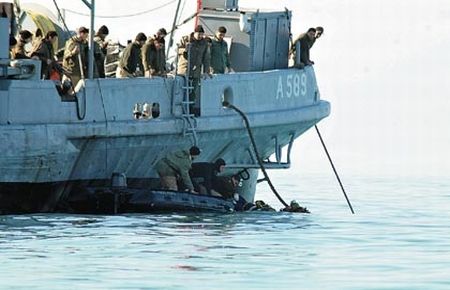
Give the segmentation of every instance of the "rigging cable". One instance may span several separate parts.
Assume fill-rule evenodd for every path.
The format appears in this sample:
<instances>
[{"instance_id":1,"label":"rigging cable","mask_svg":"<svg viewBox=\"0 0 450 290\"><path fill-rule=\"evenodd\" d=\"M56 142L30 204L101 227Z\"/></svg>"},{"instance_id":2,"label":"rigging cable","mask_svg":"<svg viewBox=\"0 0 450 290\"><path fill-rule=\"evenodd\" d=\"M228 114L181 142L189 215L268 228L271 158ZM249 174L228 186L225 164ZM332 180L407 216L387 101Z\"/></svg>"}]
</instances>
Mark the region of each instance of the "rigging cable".
<instances>
[{"instance_id":1,"label":"rigging cable","mask_svg":"<svg viewBox=\"0 0 450 290\"><path fill-rule=\"evenodd\" d=\"M75 39L75 37L73 36L71 36L70 30L69 30L64 18L56 1L57 0L53 0L53 2L58 13L59 18L60 18L63 25L66 33L67 33L68 37L73 39L74 41Z\"/></svg>"},{"instance_id":2,"label":"rigging cable","mask_svg":"<svg viewBox=\"0 0 450 290\"><path fill-rule=\"evenodd\" d=\"M331 165L337 179L340 185L342 191L344 195L348 205L352 213L353 215L354 213L354 211L349 199L346 193L342 183L336 170L332 160L330 156L326 146L321 135L317 126L316 124L315 127L317 133L319 137L325 152Z\"/></svg>"},{"instance_id":3,"label":"rigging cable","mask_svg":"<svg viewBox=\"0 0 450 290\"><path fill-rule=\"evenodd\" d=\"M172 29L173 31L175 27L177 23L177 21L178 15L181 3L182 0L179 0L177 4L177 5L176 9L174 18L173 20ZM169 54L170 49L173 44L173 37L175 36L171 32L168 45L166 53L166 55L170 55Z\"/></svg>"},{"instance_id":4,"label":"rigging cable","mask_svg":"<svg viewBox=\"0 0 450 290\"><path fill-rule=\"evenodd\" d=\"M180 23L179 23L175 26L173 30L169 31L168 30L168 34L170 34L177 30L179 27L185 24L192 19L198 15L198 12L196 12L194 13L185 19Z\"/></svg>"},{"instance_id":5,"label":"rigging cable","mask_svg":"<svg viewBox=\"0 0 450 290\"><path fill-rule=\"evenodd\" d=\"M153 12L165 7L177 1L178 0L172 0L168 2L159 6L143 11L131 14L119 15L97 15L94 17L99 18L107 18L111 19L116 18L126 18L138 16ZM65 9L65 11L78 15L83 16L90 16L89 14L83 13L69 9Z\"/></svg>"},{"instance_id":6,"label":"rigging cable","mask_svg":"<svg viewBox=\"0 0 450 290\"><path fill-rule=\"evenodd\" d=\"M177 23L181 22L180 21L185 8L186 2L186 0L184 0L180 10L179 15L177 19Z\"/></svg>"}]
</instances>

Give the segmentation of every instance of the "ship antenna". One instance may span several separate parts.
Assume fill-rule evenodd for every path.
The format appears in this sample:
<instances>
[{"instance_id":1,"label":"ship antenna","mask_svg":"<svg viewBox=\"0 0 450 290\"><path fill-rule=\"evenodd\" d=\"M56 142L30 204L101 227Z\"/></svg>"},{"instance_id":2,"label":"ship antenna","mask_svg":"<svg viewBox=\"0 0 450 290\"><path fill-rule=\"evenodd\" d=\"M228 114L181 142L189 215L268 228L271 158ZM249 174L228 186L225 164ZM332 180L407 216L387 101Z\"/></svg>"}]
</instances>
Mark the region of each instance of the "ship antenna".
<instances>
[{"instance_id":1,"label":"ship antenna","mask_svg":"<svg viewBox=\"0 0 450 290\"><path fill-rule=\"evenodd\" d=\"M354 211L349 199L346 193L342 183L340 179L336 169L332 160L325 144L318 128L316 124L315 127L317 133L319 137L325 152L331 165L337 179L340 185L342 191L344 195L348 205L352 213L353 215L354 213Z\"/></svg>"},{"instance_id":2,"label":"ship antenna","mask_svg":"<svg viewBox=\"0 0 450 290\"><path fill-rule=\"evenodd\" d=\"M266 180L267 181L269 186L274 194L283 205L287 208L290 206L282 199L282 198L275 188L270 179L267 173L260 155L257 149L255 140L251 130L249 121L246 115L239 109L233 105L228 102L224 101L222 106L232 109L238 113L242 118L244 120L245 126L248 132L251 142L253 148L259 165L262 172L264 176L264 180ZM303 210L298 212L310 213L309 212L306 208L305 208L300 208Z\"/></svg>"}]
</instances>

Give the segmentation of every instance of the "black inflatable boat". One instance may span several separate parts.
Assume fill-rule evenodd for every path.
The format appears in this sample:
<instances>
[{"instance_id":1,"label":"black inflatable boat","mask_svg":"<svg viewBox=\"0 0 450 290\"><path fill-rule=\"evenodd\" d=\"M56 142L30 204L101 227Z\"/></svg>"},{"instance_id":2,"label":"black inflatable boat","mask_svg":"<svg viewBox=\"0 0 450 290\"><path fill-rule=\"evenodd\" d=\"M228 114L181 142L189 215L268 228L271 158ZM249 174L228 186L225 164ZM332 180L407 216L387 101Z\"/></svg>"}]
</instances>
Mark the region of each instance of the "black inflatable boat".
<instances>
[{"instance_id":1,"label":"black inflatable boat","mask_svg":"<svg viewBox=\"0 0 450 290\"><path fill-rule=\"evenodd\" d=\"M161 190L125 189L112 191L111 188L89 188L82 194L78 194L67 198L66 205L75 213L109 214L132 213L147 213L170 212L214 212L227 213L235 211L235 204L232 199L195 194L184 192Z\"/></svg>"}]
</instances>

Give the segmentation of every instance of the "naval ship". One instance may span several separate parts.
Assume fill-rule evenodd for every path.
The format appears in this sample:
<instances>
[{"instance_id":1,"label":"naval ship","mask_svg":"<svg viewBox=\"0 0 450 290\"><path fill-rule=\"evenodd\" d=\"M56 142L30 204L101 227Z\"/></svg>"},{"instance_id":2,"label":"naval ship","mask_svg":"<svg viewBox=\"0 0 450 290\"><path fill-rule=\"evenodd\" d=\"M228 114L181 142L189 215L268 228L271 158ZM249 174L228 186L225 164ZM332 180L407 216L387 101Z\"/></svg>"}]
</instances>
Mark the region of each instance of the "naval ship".
<instances>
[{"instance_id":1,"label":"naval ship","mask_svg":"<svg viewBox=\"0 0 450 290\"><path fill-rule=\"evenodd\" d=\"M238 193L248 201L254 200L261 158L266 169L286 169L290 167L290 155L294 140L330 114L330 103L321 99L313 67L295 68L289 66L289 52L292 12L288 10L278 11L245 10L240 8L237 0L202 0L195 16L197 22L205 27L207 34L213 35L219 26L227 26L231 65L235 73L215 75L201 82L200 117L189 112L189 95L191 88L185 77L174 74L166 77L117 79L113 78L94 79L91 74L75 86L76 95L72 98L65 97L52 80L40 80L40 62L33 60L10 60L7 42L15 17L0 17L0 214L64 211L68 198L93 187L107 187L111 185L111 178L115 176L126 178L125 186L131 190L158 188L158 176L154 169L155 163L169 152L197 145L202 151L198 160L211 162L221 157L227 162L226 174L239 174L242 178ZM94 32L95 2L82 1L91 8L91 32ZM248 119L249 129L241 116L229 107L239 108ZM252 132L255 149L249 137L248 129ZM42 30L53 30L46 26Z\"/></svg>"}]
</instances>

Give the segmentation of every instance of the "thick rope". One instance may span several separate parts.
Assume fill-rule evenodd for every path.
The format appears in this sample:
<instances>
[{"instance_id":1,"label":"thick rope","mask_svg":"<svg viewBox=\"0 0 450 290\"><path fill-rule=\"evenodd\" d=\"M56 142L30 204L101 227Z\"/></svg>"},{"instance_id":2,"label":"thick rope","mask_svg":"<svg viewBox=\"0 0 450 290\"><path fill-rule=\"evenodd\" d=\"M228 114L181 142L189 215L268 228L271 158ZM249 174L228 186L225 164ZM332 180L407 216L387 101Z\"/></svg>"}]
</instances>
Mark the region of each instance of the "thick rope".
<instances>
[{"instance_id":1,"label":"thick rope","mask_svg":"<svg viewBox=\"0 0 450 290\"><path fill-rule=\"evenodd\" d=\"M257 149L256 143L252 132L250 126L247 116L239 109L233 105L227 102L224 102L223 105L224 106L234 110L241 116L244 121L246 129L247 129L250 140L257 159L258 163L263 174L265 178L264 179L268 182L269 186L274 194L278 199L285 207L289 207L289 205L284 201L275 188L270 179L267 173L262 160L259 153Z\"/></svg>"}]
</instances>

